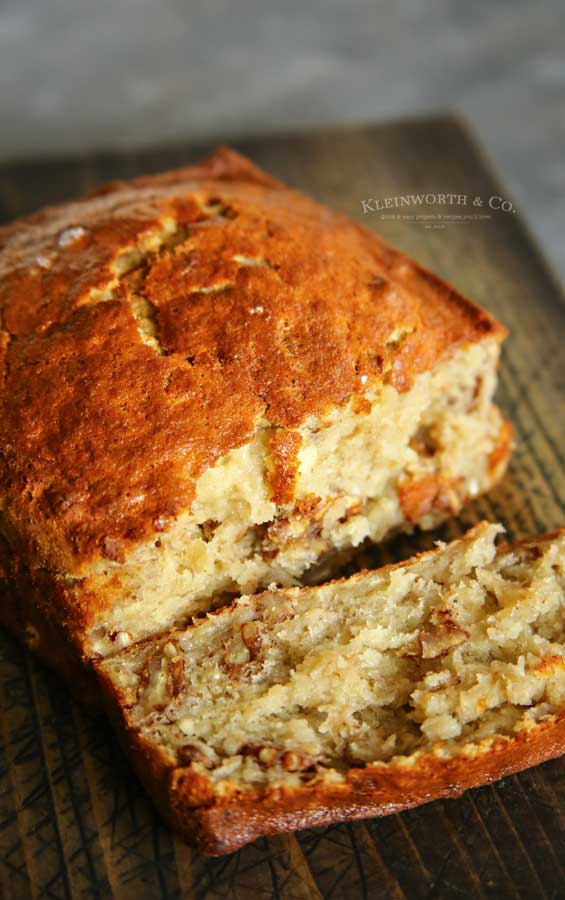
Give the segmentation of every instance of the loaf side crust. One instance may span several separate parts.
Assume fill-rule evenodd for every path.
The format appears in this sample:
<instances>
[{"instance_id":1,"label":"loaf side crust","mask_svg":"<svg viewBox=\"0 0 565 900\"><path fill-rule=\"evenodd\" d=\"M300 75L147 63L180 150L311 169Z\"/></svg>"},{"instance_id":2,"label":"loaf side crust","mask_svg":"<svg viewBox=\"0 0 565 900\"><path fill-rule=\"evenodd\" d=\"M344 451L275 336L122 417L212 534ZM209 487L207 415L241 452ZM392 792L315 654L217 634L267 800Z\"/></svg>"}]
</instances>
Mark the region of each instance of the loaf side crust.
<instances>
[{"instance_id":1,"label":"loaf side crust","mask_svg":"<svg viewBox=\"0 0 565 900\"><path fill-rule=\"evenodd\" d=\"M5 579L0 578L0 624L7 629L35 656L61 678L77 700L95 711L101 708L100 693L90 660L84 652L81 633L75 628L75 616L66 615L61 611L69 606L70 598L64 585L54 576L48 573L35 572L33 575L24 571Z\"/></svg>"},{"instance_id":2,"label":"loaf side crust","mask_svg":"<svg viewBox=\"0 0 565 900\"><path fill-rule=\"evenodd\" d=\"M191 770L168 769L166 757L156 760L154 751L139 734L125 738L126 751L135 771L145 784L163 817L178 834L190 843L195 843L205 855L216 856L231 853L258 837L346 821L390 815L435 800L459 797L469 789L486 785L512 774L565 754L565 711L522 731L512 738L502 737L473 746L467 752L451 757L442 757L440 752L423 755L410 765L398 762L348 771L345 783L276 789L263 795L234 792L233 796L209 801L205 785Z\"/></svg>"}]
</instances>

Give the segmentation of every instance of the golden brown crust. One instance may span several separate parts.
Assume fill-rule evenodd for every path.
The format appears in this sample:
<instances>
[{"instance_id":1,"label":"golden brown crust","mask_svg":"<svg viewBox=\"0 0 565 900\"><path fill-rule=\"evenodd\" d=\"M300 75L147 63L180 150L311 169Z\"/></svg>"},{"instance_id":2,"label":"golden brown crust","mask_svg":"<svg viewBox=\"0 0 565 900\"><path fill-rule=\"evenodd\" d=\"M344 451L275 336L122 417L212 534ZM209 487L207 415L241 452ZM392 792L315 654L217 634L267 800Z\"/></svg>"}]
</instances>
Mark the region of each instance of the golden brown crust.
<instances>
[{"instance_id":1,"label":"golden brown crust","mask_svg":"<svg viewBox=\"0 0 565 900\"><path fill-rule=\"evenodd\" d=\"M498 440L494 448L489 457L489 473L495 481L505 470L514 445L514 430L511 422L507 420L503 420L501 424Z\"/></svg>"},{"instance_id":2,"label":"golden brown crust","mask_svg":"<svg viewBox=\"0 0 565 900\"><path fill-rule=\"evenodd\" d=\"M77 574L84 562L100 556L120 560L130 545L165 527L179 512L190 507L196 479L228 451L250 440L261 417L282 429L293 429L307 418L364 391L367 384L388 378L398 390L408 390L413 378L464 343L505 335L493 318L369 232L279 184L233 152L223 148L199 166L113 185L92 198L47 209L0 230L0 370L4 372L0 401L0 478L5 532L18 555L28 563ZM116 274L115 265L124 266L123 250L136 244L143 249L129 271ZM146 300L141 314L135 302L140 295ZM150 243L161 232L160 248Z\"/></svg>"},{"instance_id":3,"label":"golden brown crust","mask_svg":"<svg viewBox=\"0 0 565 900\"><path fill-rule=\"evenodd\" d=\"M401 762L380 767L348 771L346 785L320 789L304 787L260 798L234 798L231 803L217 804L187 813L183 800L183 782L174 785L171 807L171 823L186 839L195 840L204 853L213 856L231 852L259 836L348 820L388 815L437 799L460 796L465 790L487 784L565 753L565 713L511 738L499 738L489 751L447 759L430 754L420 759L416 767L403 766Z\"/></svg>"},{"instance_id":4,"label":"golden brown crust","mask_svg":"<svg viewBox=\"0 0 565 900\"><path fill-rule=\"evenodd\" d=\"M64 614L73 600L68 588L59 579L41 571L31 574L25 571L14 572L13 567L9 579L0 578L0 623L7 628L39 659L62 678L76 698L92 708L99 708L101 704L99 691L90 661L85 659L79 636L74 640L73 616Z\"/></svg>"},{"instance_id":5,"label":"golden brown crust","mask_svg":"<svg viewBox=\"0 0 565 900\"><path fill-rule=\"evenodd\" d=\"M272 501L279 506L291 503L295 498L295 486L299 463L298 455L301 447L302 441L300 433L288 430L277 430L271 435L269 446L272 462L272 470L270 476Z\"/></svg>"},{"instance_id":6,"label":"golden brown crust","mask_svg":"<svg viewBox=\"0 0 565 900\"><path fill-rule=\"evenodd\" d=\"M273 791L263 796L242 795L195 809L186 805L185 796L191 799L190 773L176 772L169 786L169 798L164 814L172 826L187 840L194 841L206 855L219 855L231 852L259 836L324 825L340 821L388 815L437 799L458 797L468 789L484 785L561 755L565 752L565 712L510 738L498 738L487 750L478 746L474 753L445 758L432 753L421 757L415 766L405 765L401 761L381 766L349 770L345 783L333 786L315 786ZM162 807L157 789L156 801Z\"/></svg>"},{"instance_id":7,"label":"golden brown crust","mask_svg":"<svg viewBox=\"0 0 565 900\"><path fill-rule=\"evenodd\" d=\"M64 680L76 698L93 709L101 708L100 694L90 660L85 657L80 623L85 620L94 604L90 592L81 585L57 576L39 568L29 569L18 560L8 543L0 533L0 624L10 630L30 651Z\"/></svg>"}]
</instances>

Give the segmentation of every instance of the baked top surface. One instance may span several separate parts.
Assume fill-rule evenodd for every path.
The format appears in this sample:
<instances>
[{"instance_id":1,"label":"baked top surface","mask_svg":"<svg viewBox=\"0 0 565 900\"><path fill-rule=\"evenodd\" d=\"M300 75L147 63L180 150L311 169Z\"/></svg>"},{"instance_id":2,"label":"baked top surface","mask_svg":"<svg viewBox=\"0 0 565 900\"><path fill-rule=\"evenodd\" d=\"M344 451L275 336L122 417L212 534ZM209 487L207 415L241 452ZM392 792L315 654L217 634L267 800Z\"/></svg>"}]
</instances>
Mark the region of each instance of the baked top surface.
<instances>
[{"instance_id":1,"label":"baked top surface","mask_svg":"<svg viewBox=\"0 0 565 900\"><path fill-rule=\"evenodd\" d=\"M399 390L408 390L412 379L462 343L505 333L494 319L369 232L277 183L234 152L222 148L201 166L114 185L94 197L48 209L0 230L1 478L8 529L14 532L21 556L57 569L72 570L75 561L99 555L119 559L128 545L166 527L169 521L190 504L197 477L230 450L250 440L260 420L288 430L386 379Z\"/></svg>"}]
</instances>

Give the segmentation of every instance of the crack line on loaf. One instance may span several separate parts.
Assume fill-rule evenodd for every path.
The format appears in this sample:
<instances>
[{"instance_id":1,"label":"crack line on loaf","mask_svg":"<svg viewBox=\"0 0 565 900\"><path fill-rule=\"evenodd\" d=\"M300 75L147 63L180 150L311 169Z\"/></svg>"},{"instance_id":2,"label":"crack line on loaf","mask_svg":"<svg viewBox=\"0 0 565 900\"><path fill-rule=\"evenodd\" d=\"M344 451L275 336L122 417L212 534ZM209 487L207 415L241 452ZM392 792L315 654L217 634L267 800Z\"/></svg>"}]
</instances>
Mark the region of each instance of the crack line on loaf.
<instances>
[{"instance_id":1,"label":"crack line on loaf","mask_svg":"<svg viewBox=\"0 0 565 900\"><path fill-rule=\"evenodd\" d=\"M146 274L151 265L167 253L188 240L189 228L180 225L172 218L166 218L161 222L162 227L134 245L124 248L118 255L111 267L114 277L104 288L91 290L88 296L87 306L126 298L133 315L141 341L161 356L166 354L166 350L160 345L158 334L158 318L157 309L142 293Z\"/></svg>"},{"instance_id":2,"label":"crack line on loaf","mask_svg":"<svg viewBox=\"0 0 565 900\"><path fill-rule=\"evenodd\" d=\"M125 300L132 312L141 341L158 355L167 355L168 351L161 345L159 337L159 310L144 293L145 280L152 265L166 254L190 239L190 227L179 225L173 217L162 219L161 227L135 244L126 247L118 254L111 267L113 278L102 288L94 288L89 292L85 305L91 306L114 300ZM199 202L201 209L211 218L230 219L237 214L226 204L217 198L213 198L207 202ZM234 254L233 259L241 268L258 267L268 268L277 273L278 267L266 258ZM215 284L189 288L187 297L196 294L213 294L232 289L236 286L232 280ZM250 308L250 314L263 314L263 306Z\"/></svg>"},{"instance_id":3,"label":"crack line on loaf","mask_svg":"<svg viewBox=\"0 0 565 900\"><path fill-rule=\"evenodd\" d=\"M135 295L130 302L130 306L137 326L137 330L142 342L147 346L153 349L157 355L164 356L166 352L160 343L158 333L158 317L156 308L145 297Z\"/></svg>"}]
</instances>

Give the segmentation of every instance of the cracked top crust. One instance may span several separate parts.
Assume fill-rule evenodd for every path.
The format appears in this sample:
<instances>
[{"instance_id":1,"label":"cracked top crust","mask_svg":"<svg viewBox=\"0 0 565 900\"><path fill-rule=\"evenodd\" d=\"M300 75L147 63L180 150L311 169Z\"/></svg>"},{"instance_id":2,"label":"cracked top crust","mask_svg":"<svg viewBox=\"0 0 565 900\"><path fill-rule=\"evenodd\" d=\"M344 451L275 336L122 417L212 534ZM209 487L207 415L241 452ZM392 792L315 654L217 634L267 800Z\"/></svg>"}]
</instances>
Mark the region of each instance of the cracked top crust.
<instances>
[{"instance_id":1,"label":"cracked top crust","mask_svg":"<svg viewBox=\"0 0 565 900\"><path fill-rule=\"evenodd\" d=\"M270 446L291 467L289 449L298 444L293 431L300 423L386 380L404 392L417 374L428 369L462 343L506 334L502 326L451 288L364 229L278 183L235 152L223 147L194 167L108 186L90 198L49 208L0 229L0 507L5 534L24 562L76 574L83 563L99 556L120 559L129 545L165 529L173 518L190 507L196 479L228 451L249 441L261 420L285 431ZM284 504L284 484L273 484L274 495Z\"/></svg>"}]
</instances>

